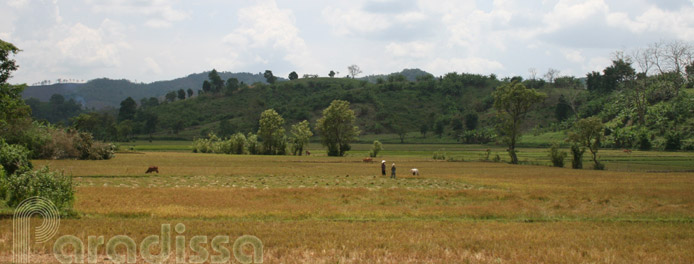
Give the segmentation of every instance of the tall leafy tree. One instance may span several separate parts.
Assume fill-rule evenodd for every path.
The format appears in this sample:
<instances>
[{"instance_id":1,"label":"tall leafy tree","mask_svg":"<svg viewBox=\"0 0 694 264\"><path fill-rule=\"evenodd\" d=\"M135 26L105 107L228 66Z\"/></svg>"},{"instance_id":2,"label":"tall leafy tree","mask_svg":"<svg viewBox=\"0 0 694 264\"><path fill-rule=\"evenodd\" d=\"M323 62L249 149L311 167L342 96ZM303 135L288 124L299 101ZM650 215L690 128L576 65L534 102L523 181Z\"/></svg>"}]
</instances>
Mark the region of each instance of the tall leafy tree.
<instances>
[{"instance_id":1,"label":"tall leafy tree","mask_svg":"<svg viewBox=\"0 0 694 264\"><path fill-rule=\"evenodd\" d=\"M360 132L358 127L354 125L356 117L353 110L349 109L349 102L341 100L335 100L331 102L330 106L323 111L323 116L317 120L316 130L321 136L322 144L328 148L328 156L343 156L347 151L351 149L350 142L355 140Z\"/></svg>"},{"instance_id":2,"label":"tall leafy tree","mask_svg":"<svg viewBox=\"0 0 694 264\"><path fill-rule=\"evenodd\" d=\"M546 98L546 94L535 91L534 89L526 88L521 82L514 81L502 85L492 94L494 99L494 107L496 110L499 121L497 128L503 142L507 145L512 164L518 164L518 160L515 149L518 142L522 134L522 123L525 119L528 113L536 104L540 103Z\"/></svg>"},{"instance_id":3,"label":"tall leafy tree","mask_svg":"<svg viewBox=\"0 0 694 264\"><path fill-rule=\"evenodd\" d=\"M11 57L18 53L20 50L12 44L4 41L0 40L0 136L6 139L11 136L17 136L13 128L17 126L21 123L25 123L30 122L31 109L25 103L22 99L21 94L26 85L11 85L6 82L10 77L12 72L19 68Z\"/></svg>"},{"instance_id":4,"label":"tall leafy tree","mask_svg":"<svg viewBox=\"0 0 694 264\"><path fill-rule=\"evenodd\" d=\"M266 79L267 83L272 84L274 84L277 78L273 75L272 71L268 70L266 70L263 75Z\"/></svg>"},{"instance_id":5,"label":"tall leafy tree","mask_svg":"<svg viewBox=\"0 0 694 264\"><path fill-rule=\"evenodd\" d=\"M125 120L133 120L135 116L137 109L137 105L134 99L130 97L125 98L120 104L119 114L118 115L118 122L121 122Z\"/></svg>"},{"instance_id":6,"label":"tall leafy tree","mask_svg":"<svg viewBox=\"0 0 694 264\"><path fill-rule=\"evenodd\" d=\"M219 93L224 87L224 82L221 78L216 69L214 69L208 74L208 78L211 85L211 91L215 93Z\"/></svg>"},{"instance_id":7,"label":"tall leafy tree","mask_svg":"<svg viewBox=\"0 0 694 264\"><path fill-rule=\"evenodd\" d=\"M262 112L259 122L259 129L257 133L262 141L262 153L269 155L280 155L285 153L286 149L285 132L284 126L285 120L273 109L269 109Z\"/></svg>"},{"instance_id":8,"label":"tall leafy tree","mask_svg":"<svg viewBox=\"0 0 694 264\"><path fill-rule=\"evenodd\" d=\"M296 124L292 125L290 132L291 134L290 138L292 145L292 150L293 154L301 156L303 152L304 148L309 142L310 137L314 135L311 131L309 123L306 119L303 121Z\"/></svg>"},{"instance_id":9,"label":"tall leafy tree","mask_svg":"<svg viewBox=\"0 0 694 264\"><path fill-rule=\"evenodd\" d=\"M298 74L294 71L292 71L288 76L289 80L295 80L299 78Z\"/></svg>"},{"instance_id":10,"label":"tall leafy tree","mask_svg":"<svg viewBox=\"0 0 694 264\"><path fill-rule=\"evenodd\" d=\"M191 98L193 96L194 92L191 88L188 88L187 90L187 94L188 98Z\"/></svg>"},{"instance_id":11,"label":"tall leafy tree","mask_svg":"<svg viewBox=\"0 0 694 264\"><path fill-rule=\"evenodd\" d=\"M186 97L186 93L184 89L179 89L177 92L177 96L179 100L184 100Z\"/></svg>"},{"instance_id":12,"label":"tall leafy tree","mask_svg":"<svg viewBox=\"0 0 694 264\"><path fill-rule=\"evenodd\" d=\"M237 78L228 78L225 85L225 93L228 95L232 94L234 91L238 90L239 86L239 82Z\"/></svg>"},{"instance_id":13,"label":"tall leafy tree","mask_svg":"<svg viewBox=\"0 0 694 264\"><path fill-rule=\"evenodd\" d=\"M358 75L362 73L362 71L358 65L352 65L348 66L348 71L350 75L352 78L353 79Z\"/></svg>"},{"instance_id":14,"label":"tall leafy tree","mask_svg":"<svg viewBox=\"0 0 694 264\"><path fill-rule=\"evenodd\" d=\"M329 73L329 77L331 78L335 78L334 77L336 74L332 69Z\"/></svg>"},{"instance_id":15,"label":"tall leafy tree","mask_svg":"<svg viewBox=\"0 0 694 264\"><path fill-rule=\"evenodd\" d=\"M211 83L207 80L206 79L203 83L202 87L202 91L205 93L210 93L212 91L212 87Z\"/></svg>"},{"instance_id":16,"label":"tall leafy tree","mask_svg":"<svg viewBox=\"0 0 694 264\"><path fill-rule=\"evenodd\" d=\"M172 92L168 92L165 96L166 100L170 102L174 102L177 97L177 93L174 91L170 91Z\"/></svg>"}]
</instances>

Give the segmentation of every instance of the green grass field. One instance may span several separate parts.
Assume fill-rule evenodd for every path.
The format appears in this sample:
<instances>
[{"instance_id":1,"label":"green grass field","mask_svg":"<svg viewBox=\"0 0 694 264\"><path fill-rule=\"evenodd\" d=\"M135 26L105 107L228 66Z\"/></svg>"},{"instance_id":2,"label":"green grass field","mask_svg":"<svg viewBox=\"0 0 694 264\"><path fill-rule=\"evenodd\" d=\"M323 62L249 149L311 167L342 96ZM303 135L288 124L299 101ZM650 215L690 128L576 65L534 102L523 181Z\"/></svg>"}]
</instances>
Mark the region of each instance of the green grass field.
<instances>
[{"instance_id":1,"label":"green grass field","mask_svg":"<svg viewBox=\"0 0 694 264\"><path fill-rule=\"evenodd\" d=\"M61 219L58 235L72 235L86 241L88 236L111 237L126 234L138 243L150 235L157 235L162 224L185 224L185 237L227 235L233 238L246 234L258 237L263 243L264 263L640 263L692 263L694 259L694 174L690 172L694 153L678 152L635 152L628 154L614 150L601 150L601 156L608 166L606 171L582 170L548 167L547 149L520 149L520 160L533 165L516 165L483 161L487 146L448 144L385 144L385 151L372 163L362 162L370 146L357 143L347 157L327 157L317 144L311 144L312 156L258 156L191 153L188 142L167 142L134 142L132 151L117 153L114 159L101 161L57 160L35 160L35 166L48 166L72 176L76 185L75 216ZM12 220L6 217L0 220L0 262L9 262L12 246ZM53 263L50 241L33 247L41 262ZM396 180L380 175L380 159L396 163L398 171ZM456 162L435 160L431 157L435 151L444 152ZM144 174L148 166L159 166L160 174ZM418 168L422 175L414 176L407 173L410 168ZM490 150L508 160L502 148ZM107 259L103 247L97 251L101 260Z\"/></svg>"}]
</instances>

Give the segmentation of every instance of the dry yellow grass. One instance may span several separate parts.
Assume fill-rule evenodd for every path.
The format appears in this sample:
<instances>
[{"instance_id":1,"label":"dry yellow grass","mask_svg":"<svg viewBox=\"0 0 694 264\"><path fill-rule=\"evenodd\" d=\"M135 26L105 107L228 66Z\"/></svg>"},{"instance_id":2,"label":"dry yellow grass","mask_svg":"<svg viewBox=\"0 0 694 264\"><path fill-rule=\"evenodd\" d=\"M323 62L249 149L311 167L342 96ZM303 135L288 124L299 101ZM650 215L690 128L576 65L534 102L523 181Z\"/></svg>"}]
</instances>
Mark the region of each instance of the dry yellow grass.
<instances>
[{"instance_id":1,"label":"dry yellow grass","mask_svg":"<svg viewBox=\"0 0 694 264\"><path fill-rule=\"evenodd\" d=\"M255 235L265 243L265 263L636 263L693 263L694 257L694 173L646 173L576 170L476 162L436 162L424 157L384 157L399 166L399 180L380 177L379 163L363 163L360 158L234 156L184 153L145 153L141 154L120 154L110 161L35 161L36 166L47 165L74 176L78 187L75 208L82 218L62 220L60 233L75 235L85 240L87 235L129 235L139 242L144 236L158 234L161 223L185 223L187 235L229 235L233 238L245 234ZM6 260L11 246L11 220L4 218L1 222L0 261ZM159 166L161 175L145 175L144 171L151 165ZM414 177L405 173L411 167L419 168L423 175ZM48 247L37 247L38 252L48 253Z\"/></svg>"}]
</instances>

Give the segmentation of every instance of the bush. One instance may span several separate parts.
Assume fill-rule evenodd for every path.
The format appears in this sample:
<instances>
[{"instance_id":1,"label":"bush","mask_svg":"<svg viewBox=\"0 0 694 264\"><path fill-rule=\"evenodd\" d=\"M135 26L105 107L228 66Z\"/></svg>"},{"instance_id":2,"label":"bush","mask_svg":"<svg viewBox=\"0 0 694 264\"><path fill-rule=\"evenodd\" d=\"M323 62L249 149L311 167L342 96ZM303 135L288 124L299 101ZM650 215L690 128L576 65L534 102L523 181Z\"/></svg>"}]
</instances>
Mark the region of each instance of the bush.
<instances>
[{"instance_id":1,"label":"bush","mask_svg":"<svg viewBox=\"0 0 694 264\"><path fill-rule=\"evenodd\" d=\"M0 139L0 164L4 169L7 175L11 175L16 172L21 173L25 171L31 170L33 166L29 160L30 152L27 148L19 145L13 145L7 144L4 140Z\"/></svg>"},{"instance_id":2,"label":"bush","mask_svg":"<svg viewBox=\"0 0 694 264\"><path fill-rule=\"evenodd\" d=\"M51 200L58 209L62 212L70 212L74 201L74 191L71 177L62 174L57 172L50 172L47 166L38 170L25 172L20 174L10 175L2 178L1 182L2 188L6 193L6 202L8 206L15 207L28 198L35 196L39 196Z\"/></svg>"},{"instance_id":3,"label":"bush","mask_svg":"<svg viewBox=\"0 0 694 264\"><path fill-rule=\"evenodd\" d=\"M554 143L550 149L550 153L549 156L554 167L564 167L564 161L567 156L567 153L563 151L559 151L559 145L560 144Z\"/></svg>"},{"instance_id":4,"label":"bush","mask_svg":"<svg viewBox=\"0 0 694 264\"><path fill-rule=\"evenodd\" d=\"M380 141L376 140L373 143L372 150L371 148L370 154L369 152L370 157L377 157L380 151L383 150L382 144Z\"/></svg>"},{"instance_id":5,"label":"bush","mask_svg":"<svg viewBox=\"0 0 694 264\"><path fill-rule=\"evenodd\" d=\"M433 158L435 160L446 160L446 154L444 151L443 153L436 151L435 153L434 151Z\"/></svg>"},{"instance_id":6,"label":"bush","mask_svg":"<svg viewBox=\"0 0 694 264\"><path fill-rule=\"evenodd\" d=\"M582 163L583 159L583 155L585 152L585 148L580 146L579 144L573 144L571 145L572 163L572 168L575 169L581 169L583 168Z\"/></svg>"},{"instance_id":7,"label":"bush","mask_svg":"<svg viewBox=\"0 0 694 264\"><path fill-rule=\"evenodd\" d=\"M598 162L595 164L594 165L593 169L596 170L605 170L605 165L602 163Z\"/></svg>"},{"instance_id":8,"label":"bush","mask_svg":"<svg viewBox=\"0 0 694 264\"><path fill-rule=\"evenodd\" d=\"M250 133L249 133L246 138L247 139L246 142L247 149L250 154L259 154L260 150L260 145L259 147L258 139L257 135Z\"/></svg>"}]
</instances>

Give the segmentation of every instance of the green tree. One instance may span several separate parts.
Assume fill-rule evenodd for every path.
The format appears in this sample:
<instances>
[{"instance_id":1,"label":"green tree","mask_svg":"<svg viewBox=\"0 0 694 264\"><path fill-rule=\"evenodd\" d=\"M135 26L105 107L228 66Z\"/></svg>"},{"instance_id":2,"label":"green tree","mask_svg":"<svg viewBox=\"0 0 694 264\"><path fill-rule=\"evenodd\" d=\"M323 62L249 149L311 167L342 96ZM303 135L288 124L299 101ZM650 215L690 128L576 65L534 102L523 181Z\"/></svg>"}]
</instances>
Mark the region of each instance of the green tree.
<instances>
[{"instance_id":1,"label":"green tree","mask_svg":"<svg viewBox=\"0 0 694 264\"><path fill-rule=\"evenodd\" d=\"M352 78L353 79L362 72L362 71L359 66L355 65L350 65L349 67L348 65L348 70L349 74Z\"/></svg>"},{"instance_id":2,"label":"green tree","mask_svg":"<svg viewBox=\"0 0 694 264\"><path fill-rule=\"evenodd\" d=\"M212 91L212 87L211 83L207 80L206 79L203 83L202 87L202 91L205 93L210 93Z\"/></svg>"},{"instance_id":3,"label":"green tree","mask_svg":"<svg viewBox=\"0 0 694 264\"><path fill-rule=\"evenodd\" d=\"M172 130L174 134L179 135L177 134L185 128L185 125L183 121L183 120L178 119L180 120L175 121L173 125L172 126Z\"/></svg>"},{"instance_id":4,"label":"green tree","mask_svg":"<svg viewBox=\"0 0 694 264\"><path fill-rule=\"evenodd\" d=\"M479 120L479 117L477 113L475 112L468 112L464 117L465 122L465 126L466 130L474 130L477 128Z\"/></svg>"},{"instance_id":5,"label":"green tree","mask_svg":"<svg viewBox=\"0 0 694 264\"><path fill-rule=\"evenodd\" d=\"M261 140L262 146L262 154L273 155L283 154L286 150L281 148L286 145L285 138L284 119L273 109L269 109L262 112L259 122L259 128L257 133Z\"/></svg>"},{"instance_id":6,"label":"green tree","mask_svg":"<svg viewBox=\"0 0 694 264\"><path fill-rule=\"evenodd\" d=\"M238 79L234 78L230 78L228 79L227 79L225 87L226 89L225 93L228 95L230 95L239 88L239 83Z\"/></svg>"},{"instance_id":7,"label":"green tree","mask_svg":"<svg viewBox=\"0 0 694 264\"><path fill-rule=\"evenodd\" d=\"M305 146L307 146L310 138L313 134L311 131L309 123L307 119L292 126L290 132L291 134L290 139L292 143L292 150L293 154L301 156L303 152Z\"/></svg>"},{"instance_id":8,"label":"green tree","mask_svg":"<svg viewBox=\"0 0 694 264\"><path fill-rule=\"evenodd\" d=\"M133 120L137 109L137 105L134 99L130 97L125 98L120 104L120 107L118 117L118 122L120 122L126 120Z\"/></svg>"},{"instance_id":9,"label":"green tree","mask_svg":"<svg viewBox=\"0 0 694 264\"><path fill-rule=\"evenodd\" d=\"M336 74L332 69L329 73L329 77L331 78L335 78L334 77Z\"/></svg>"},{"instance_id":10,"label":"green tree","mask_svg":"<svg viewBox=\"0 0 694 264\"><path fill-rule=\"evenodd\" d=\"M445 121L443 118L439 118L435 121L434 126L434 133L439 136L439 138L443 135L445 127Z\"/></svg>"},{"instance_id":11,"label":"green tree","mask_svg":"<svg viewBox=\"0 0 694 264\"><path fill-rule=\"evenodd\" d=\"M547 96L543 93L538 92L533 89L529 89L519 82L516 81L504 84L495 90L492 95L494 99L494 108L496 109L499 122L497 125L497 130L503 142L507 145L512 164L518 164L518 160L515 148L517 143L522 135L521 128L522 123L526 117L527 113L537 104L542 102Z\"/></svg>"},{"instance_id":12,"label":"green tree","mask_svg":"<svg viewBox=\"0 0 694 264\"><path fill-rule=\"evenodd\" d=\"M268 70L267 69L264 73L264 77L266 78L267 83L272 84L274 84L277 78L273 75L272 71Z\"/></svg>"},{"instance_id":13,"label":"green tree","mask_svg":"<svg viewBox=\"0 0 694 264\"><path fill-rule=\"evenodd\" d=\"M428 133L429 129L429 125L425 123L420 126L420 133L421 133L423 138L426 138L426 134Z\"/></svg>"},{"instance_id":14,"label":"green tree","mask_svg":"<svg viewBox=\"0 0 694 264\"><path fill-rule=\"evenodd\" d=\"M215 68L208 74L208 78L211 85L211 91L215 93L219 93L221 91L224 86L224 82L221 78Z\"/></svg>"},{"instance_id":15,"label":"green tree","mask_svg":"<svg viewBox=\"0 0 694 264\"><path fill-rule=\"evenodd\" d=\"M129 141L133 134L134 125L132 120L125 120L120 122L117 126L118 136L119 141L123 141L125 142Z\"/></svg>"},{"instance_id":16,"label":"green tree","mask_svg":"<svg viewBox=\"0 0 694 264\"><path fill-rule=\"evenodd\" d=\"M600 118L595 116L593 117L585 118L577 121L572 132L569 133L568 138L570 142L574 142L582 147L589 149L592 155L592 159L594 163L594 169L600 170L604 169L604 165L599 162L597 155L601 141L604 137L603 124Z\"/></svg>"},{"instance_id":17,"label":"green tree","mask_svg":"<svg viewBox=\"0 0 694 264\"><path fill-rule=\"evenodd\" d=\"M555 108L555 116L557 120L561 122L562 121L566 120L569 116L571 109L570 105L569 104L565 98L564 95L560 95L558 102Z\"/></svg>"},{"instance_id":18,"label":"green tree","mask_svg":"<svg viewBox=\"0 0 694 264\"><path fill-rule=\"evenodd\" d=\"M381 142L377 140L376 139L373 143L372 148L369 154L371 158L372 157L377 157L379 153L379 152L383 150L383 147Z\"/></svg>"},{"instance_id":19,"label":"green tree","mask_svg":"<svg viewBox=\"0 0 694 264\"><path fill-rule=\"evenodd\" d=\"M144 112L144 118L145 122L144 127L144 132L149 135L149 141L151 142L153 138L153 133L156 132L156 128L159 121L157 115L153 113L149 112Z\"/></svg>"},{"instance_id":20,"label":"green tree","mask_svg":"<svg viewBox=\"0 0 694 264\"><path fill-rule=\"evenodd\" d=\"M298 74L294 71L292 71L288 76L289 80L295 80L299 78Z\"/></svg>"},{"instance_id":21,"label":"green tree","mask_svg":"<svg viewBox=\"0 0 694 264\"><path fill-rule=\"evenodd\" d=\"M174 91L170 91L172 92L168 92L165 96L166 100L170 102L174 102L175 101L177 97L177 93Z\"/></svg>"},{"instance_id":22,"label":"green tree","mask_svg":"<svg viewBox=\"0 0 694 264\"><path fill-rule=\"evenodd\" d=\"M0 40L0 137L7 139L18 137L19 131L16 130L21 126L30 124L31 108L27 106L21 96L23 90L26 85L11 85L5 82L10 78L12 72L19 68L10 57L16 55L20 50L10 43Z\"/></svg>"},{"instance_id":23,"label":"green tree","mask_svg":"<svg viewBox=\"0 0 694 264\"><path fill-rule=\"evenodd\" d=\"M177 96L179 100L184 100L186 97L186 93L184 89L179 89L177 92Z\"/></svg>"},{"instance_id":24,"label":"green tree","mask_svg":"<svg viewBox=\"0 0 694 264\"><path fill-rule=\"evenodd\" d=\"M316 130L321 136L322 144L328 148L328 156L343 156L345 152L351 149L350 142L355 140L360 132L358 128L354 123L356 118L353 110L349 109L349 102L341 100L333 100L329 107L323 110L323 116L317 120Z\"/></svg>"},{"instance_id":25,"label":"green tree","mask_svg":"<svg viewBox=\"0 0 694 264\"><path fill-rule=\"evenodd\" d=\"M193 96L194 92L191 88L188 88L187 91L187 97L190 98Z\"/></svg>"}]
</instances>

